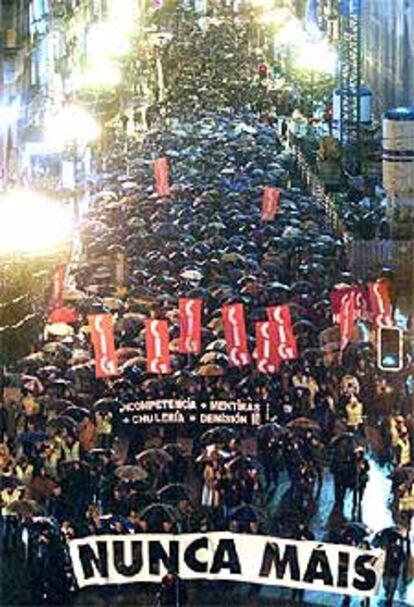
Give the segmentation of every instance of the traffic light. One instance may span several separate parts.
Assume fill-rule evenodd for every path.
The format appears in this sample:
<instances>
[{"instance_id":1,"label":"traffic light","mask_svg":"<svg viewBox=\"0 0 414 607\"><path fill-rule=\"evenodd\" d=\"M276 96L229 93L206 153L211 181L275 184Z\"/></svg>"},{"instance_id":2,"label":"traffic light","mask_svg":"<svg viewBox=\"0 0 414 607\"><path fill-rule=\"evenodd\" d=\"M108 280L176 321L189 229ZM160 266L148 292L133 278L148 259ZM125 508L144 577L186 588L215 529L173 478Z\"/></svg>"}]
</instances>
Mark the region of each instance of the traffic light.
<instances>
[{"instance_id":1,"label":"traffic light","mask_svg":"<svg viewBox=\"0 0 414 607\"><path fill-rule=\"evenodd\" d=\"M395 372L401 371L403 367L403 331L398 328L380 327L378 331L377 364L380 369L384 371Z\"/></svg>"}]
</instances>

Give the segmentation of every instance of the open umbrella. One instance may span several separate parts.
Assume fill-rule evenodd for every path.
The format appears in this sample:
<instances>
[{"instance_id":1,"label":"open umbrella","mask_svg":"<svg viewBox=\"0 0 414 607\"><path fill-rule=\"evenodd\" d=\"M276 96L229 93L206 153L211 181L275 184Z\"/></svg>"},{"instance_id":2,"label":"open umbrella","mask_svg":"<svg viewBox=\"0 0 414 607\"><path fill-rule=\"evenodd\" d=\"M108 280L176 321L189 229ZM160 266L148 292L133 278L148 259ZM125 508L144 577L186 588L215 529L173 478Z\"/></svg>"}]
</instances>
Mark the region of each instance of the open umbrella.
<instances>
[{"instance_id":1,"label":"open umbrella","mask_svg":"<svg viewBox=\"0 0 414 607\"><path fill-rule=\"evenodd\" d=\"M210 351L211 352L207 352L200 358L200 362L202 365L206 365L212 363L227 363L228 359L228 357L226 354L222 352Z\"/></svg>"},{"instance_id":2,"label":"open umbrella","mask_svg":"<svg viewBox=\"0 0 414 607\"><path fill-rule=\"evenodd\" d=\"M173 483L165 486L160 489L157 494L161 502L167 503L176 504L181 501L185 501L189 500L189 495L184 485L179 483Z\"/></svg>"},{"instance_id":3,"label":"open umbrella","mask_svg":"<svg viewBox=\"0 0 414 607\"><path fill-rule=\"evenodd\" d=\"M291 429L300 431L301 430L306 431L317 432L321 431L320 425L313 420L305 417L299 417L289 421L286 425L286 427Z\"/></svg>"},{"instance_id":4,"label":"open umbrella","mask_svg":"<svg viewBox=\"0 0 414 607\"><path fill-rule=\"evenodd\" d=\"M110 397L105 397L100 399L93 404L93 410L101 412L112 412L116 411L119 407L120 403L116 398Z\"/></svg>"},{"instance_id":5,"label":"open umbrella","mask_svg":"<svg viewBox=\"0 0 414 607\"><path fill-rule=\"evenodd\" d=\"M174 522L175 520L174 508L168 504L160 504L151 504L142 510L140 514L140 519L146 522L150 527L154 525L158 525L164 522Z\"/></svg>"},{"instance_id":6,"label":"open umbrella","mask_svg":"<svg viewBox=\"0 0 414 607\"><path fill-rule=\"evenodd\" d=\"M389 545L400 540L405 539L406 535L406 530L400 527L396 526L391 526L380 531L375 534L371 542L372 546L384 548Z\"/></svg>"},{"instance_id":7,"label":"open umbrella","mask_svg":"<svg viewBox=\"0 0 414 607\"><path fill-rule=\"evenodd\" d=\"M286 429L282 426L276 423L268 423L263 425L258 428L257 433L258 441L262 441L269 442L272 440L277 440L286 433Z\"/></svg>"},{"instance_id":8,"label":"open umbrella","mask_svg":"<svg viewBox=\"0 0 414 607\"><path fill-rule=\"evenodd\" d=\"M211 363L203 365L198 369L198 373L200 376L209 377L217 377L222 376L226 373L225 372L224 368L217 364Z\"/></svg>"},{"instance_id":9,"label":"open umbrella","mask_svg":"<svg viewBox=\"0 0 414 607\"><path fill-rule=\"evenodd\" d=\"M47 426L52 428L61 429L65 429L69 431L77 431L77 424L75 420L70 417L66 416L56 416L58 417L50 418L47 422Z\"/></svg>"},{"instance_id":10,"label":"open umbrella","mask_svg":"<svg viewBox=\"0 0 414 607\"><path fill-rule=\"evenodd\" d=\"M227 427L218 427L212 428L203 433L200 438L200 442L204 445L210 445L218 443L227 442L237 437L236 431L232 428Z\"/></svg>"},{"instance_id":11,"label":"open umbrella","mask_svg":"<svg viewBox=\"0 0 414 607\"><path fill-rule=\"evenodd\" d=\"M173 462L173 458L165 451L161 449L152 448L143 451L136 456L136 461L140 464L144 466L148 464L157 466L158 467L163 467Z\"/></svg>"},{"instance_id":12,"label":"open umbrella","mask_svg":"<svg viewBox=\"0 0 414 607\"><path fill-rule=\"evenodd\" d=\"M248 455L239 455L231 460L225 465L233 470L243 471L250 470L255 470L260 467L259 463L252 457Z\"/></svg>"},{"instance_id":13,"label":"open umbrella","mask_svg":"<svg viewBox=\"0 0 414 607\"><path fill-rule=\"evenodd\" d=\"M33 395L38 396L44 392L44 387L41 381L35 376L27 375L23 375L21 381L23 389L24 388L31 392Z\"/></svg>"},{"instance_id":14,"label":"open umbrella","mask_svg":"<svg viewBox=\"0 0 414 607\"><path fill-rule=\"evenodd\" d=\"M31 517L42 512L41 506L34 500L22 499L11 503L8 507L9 511L15 514L26 517Z\"/></svg>"},{"instance_id":15,"label":"open umbrella","mask_svg":"<svg viewBox=\"0 0 414 607\"><path fill-rule=\"evenodd\" d=\"M148 475L146 471L140 466L134 465L125 465L118 467L115 471L115 475L120 479L127 482L134 482L141 481L146 479Z\"/></svg>"},{"instance_id":16,"label":"open umbrella","mask_svg":"<svg viewBox=\"0 0 414 607\"><path fill-rule=\"evenodd\" d=\"M77 422L78 423L82 421L85 417L90 417L91 413L88 409L76 406L71 406L66 409L62 411L62 415L71 418Z\"/></svg>"},{"instance_id":17,"label":"open umbrella","mask_svg":"<svg viewBox=\"0 0 414 607\"><path fill-rule=\"evenodd\" d=\"M345 540L345 544L348 538L356 540L359 543L365 538L371 534L371 530L364 524L359 522L351 522L344 525L342 529L340 534L341 538Z\"/></svg>"}]
</instances>

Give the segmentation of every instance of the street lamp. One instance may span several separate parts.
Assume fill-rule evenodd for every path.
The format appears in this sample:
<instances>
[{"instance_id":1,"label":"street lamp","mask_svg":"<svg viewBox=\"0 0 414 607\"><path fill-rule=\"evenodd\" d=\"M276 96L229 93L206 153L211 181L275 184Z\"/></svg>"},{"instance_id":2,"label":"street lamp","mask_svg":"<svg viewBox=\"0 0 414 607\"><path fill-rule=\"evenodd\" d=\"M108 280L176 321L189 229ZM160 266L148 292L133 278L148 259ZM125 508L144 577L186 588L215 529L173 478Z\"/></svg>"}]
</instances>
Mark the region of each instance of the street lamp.
<instances>
[{"instance_id":1,"label":"street lamp","mask_svg":"<svg viewBox=\"0 0 414 607\"><path fill-rule=\"evenodd\" d=\"M40 329L40 319L44 311L43 302L46 296L49 279L57 264L68 259L73 231L73 217L68 207L63 205L60 201L46 199L31 191L15 190L0 197L0 364L4 364L28 352ZM0 393L2 385L0 376Z\"/></svg>"},{"instance_id":2,"label":"street lamp","mask_svg":"<svg viewBox=\"0 0 414 607\"><path fill-rule=\"evenodd\" d=\"M24 257L31 259L50 255L54 256L67 249L70 243L73 227L73 217L69 209L57 201L44 198L31 191L20 190L12 192L0 199L0 259L12 259Z\"/></svg>"}]
</instances>

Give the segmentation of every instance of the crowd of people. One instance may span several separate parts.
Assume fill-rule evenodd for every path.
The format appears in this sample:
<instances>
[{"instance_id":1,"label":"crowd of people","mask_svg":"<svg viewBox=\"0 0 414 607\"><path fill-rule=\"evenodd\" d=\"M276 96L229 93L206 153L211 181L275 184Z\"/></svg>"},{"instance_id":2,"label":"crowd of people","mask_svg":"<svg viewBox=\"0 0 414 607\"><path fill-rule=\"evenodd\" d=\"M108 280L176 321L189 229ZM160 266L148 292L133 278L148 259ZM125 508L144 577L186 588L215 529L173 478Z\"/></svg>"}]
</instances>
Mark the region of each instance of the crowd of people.
<instances>
[{"instance_id":1,"label":"crowd of people","mask_svg":"<svg viewBox=\"0 0 414 607\"><path fill-rule=\"evenodd\" d=\"M4 400L0 406L2 547L6 554L23 553L33 567L37 602L61 598L66 579L66 590L74 589L64 541L90 534L110 533L182 532L225 529L249 533L266 532L299 539L313 539L312 523L327 473L334 476L336 518L319 539L358 545L367 540L370 531L363 526L361 505L369 479L371 450L364 427L374 427L382 439L381 463L392 467L396 527L376 539L388 548L389 569L397 580L407 560L407 545L413 508L411 416L409 390L400 376L395 382L376 369L374 346L357 336L341 356L337 328L332 326L329 292L336 284L353 282L346 270L344 243L333 233L318 203L299 188L286 186L294 174L291 158L281 147L275 129L248 114L229 113L205 116L196 123L186 122L149 134L135 160L131 177L114 174L102 177L82 227L83 262L72 264L63 308L53 311L37 349L5 375ZM262 318L267 305L289 303L300 356L297 360L284 362L278 374L259 373L254 366L229 367L219 311L224 303L238 301L245 304L250 346L253 322ZM256 401L267 413L267 421L257 429L146 427L127 434L118 422L119 404L142 399L184 398ZM111 380L96 380L86 317L104 311L113 313L120 375ZM200 357L179 354L175 346L179 330L176 309L179 295L203 298L203 353ZM163 318L169 319L172 374L157 376L146 373L144 319ZM171 195L161 198L153 191L152 158L166 155L170 159ZM262 186L274 185L281 189L280 211L273 222L260 221ZM281 478L288 476L289 487L277 513L272 513L271 503ZM114 279L111 263L121 253L125 263L121 284ZM354 493L351 521L343 517L346 492ZM388 585L390 601L396 588Z\"/></svg>"},{"instance_id":2,"label":"crowd of people","mask_svg":"<svg viewBox=\"0 0 414 607\"><path fill-rule=\"evenodd\" d=\"M239 108L212 111L201 104L197 115L190 109L159 127L155 121L141 143L131 142L126 153L123 138L111 142L111 153L104 159L105 170L93 185L88 211L79 226L80 256L67 265L64 300L57 310L45 310L45 330L30 354L5 370L0 401L0 542L6 565L2 570L3 579L9 562L26 573L27 604L66 604L76 589L67 548L69 540L90 535L223 530L308 540L314 539L365 547L371 544L386 549L384 588L390 606L400 579L408 580L410 572L410 532L414 501L413 451L409 347L404 372L391 376L378 371L369 321L359 320L350 345L341 353L339 329L333 321L329 294L336 285L356 282L347 270L346 243L331 225L322 205L304 190L296 175L293 155L283 147L274 117ZM259 403L263 422L257 427L161 425L124 428L119 413L121 405L136 401L187 398L200 403L212 400ZM283 362L277 373L264 374L255 367L254 323L266 319L266 306L289 304L299 356ZM363 522L363 503L373 458L393 480L390 502L396 524L373 535ZM96 378L88 316L104 312L112 313L119 375L105 380ZM229 365L221 314L222 305L237 302L244 305L252 363L241 367ZM145 319L168 319L172 373L157 376L146 371ZM185 356L178 351L180 297L202 298L202 354ZM281 194L279 211L273 221L262 221L261 207L264 186L277 187ZM188 594L171 571L159 599L165 604L184 604ZM156 158L168 158L170 193L161 197L154 186L153 163ZM321 527L314 524L324 485L333 481L332 513ZM347 513L346 498L352 493L352 511ZM301 602L304 593L296 591L292 599ZM128 175L122 175L118 166L126 166ZM190 88L191 97L204 92Z\"/></svg>"}]
</instances>

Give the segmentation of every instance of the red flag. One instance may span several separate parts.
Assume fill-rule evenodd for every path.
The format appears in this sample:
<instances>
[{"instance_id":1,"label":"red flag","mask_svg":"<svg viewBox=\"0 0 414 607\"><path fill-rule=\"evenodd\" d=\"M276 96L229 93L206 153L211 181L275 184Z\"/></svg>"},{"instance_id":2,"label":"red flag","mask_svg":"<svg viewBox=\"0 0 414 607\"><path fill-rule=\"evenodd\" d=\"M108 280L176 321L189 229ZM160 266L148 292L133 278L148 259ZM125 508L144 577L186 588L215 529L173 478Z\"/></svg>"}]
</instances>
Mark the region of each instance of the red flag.
<instances>
[{"instance_id":1,"label":"red flag","mask_svg":"<svg viewBox=\"0 0 414 607\"><path fill-rule=\"evenodd\" d=\"M382 327L389 327L393 325L392 312L392 308L389 289L389 282L383 279L380 279L372 283L368 283L369 301L372 322L375 328Z\"/></svg>"},{"instance_id":2,"label":"red flag","mask_svg":"<svg viewBox=\"0 0 414 607\"><path fill-rule=\"evenodd\" d=\"M279 354L278 333L278 329L276 323L267 321L265 322L256 322L256 338L257 368L262 373L277 373L280 368L281 358Z\"/></svg>"},{"instance_id":3,"label":"red flag","mask_svg":"<svg viewBox=\"0 0 414 607\"><path fill-rule=\"evenodd\" d=\"M60 307L62 308L57 308L53 310L49 316L48 321L50 323L63 323L71 325L77 323L79 319L79 316L76 310L71 308L65 307Z\"/></svg>"},{"instance_id":4,"label":"red flag","mask_svg":"<svg viewBox=\"0 0 414 607\"><path fill-rule=\"evenodd\" d=\"M261 217L262 221L272 221L274 218L279 208L280 196L280 190L274 187L266 186L264 188L262 202L262 213Z\"/></svg>"},{"instance_id":5,"label":"red flag","mask_svg":"<svg viewBox=\"0 0 414 607\"><path fill-rule=\"evenodd\" d=\"M224 305L222 309L222 315L225 337L229 359L229 366L242 366L250 364L251 360L250 354L248 350L247 337L244 314L244 306L240 303Z\"/></svg>"},{"instance_id":6,"label":"red flag","mask_svg":"<svg viewBox=\"0 0 414 607\"><path fill-rule=\"evenodd\" d=\"M112 314L98 314L88 316L89 325L91 332L91 338L95 355L95 372L97 378L103 378L113 376L118 374L118 364L115 350L113 321Z\"/></svg>"},{"instance_id":7,"label":"red flag","mask_svg":"<svg viewBox=\"0 0 414 607\"><path fill-rule=\"evenodd\" d=\"M337 289L333 289L330 294L330 298L333 318L333 323L339 324L340 320L340 314L342 303L352 291L355 295L355 299L354 303L355 309L355 313L358 318L366 319L367 317L369 305L366 290L358 286L347 286Z\"/></svg>"},{"instance_id":8,"label":"red flag","mask_svg":"<svg viewBox=\"0 0 414 607\"><path fill-rule=\"evenodd\" d=\"M155 320L149 319L145 321L146 335L147 369L147 373L168 374L171 372L169 348L169 343L168 322L163 320Z\"/></svg>"},{"instance_id":9,"label":"red flag","mask_svg":"<svg viewBox=\"0 0 414 607\"><path fill-rule=\"evenodd\" d=\"M266 308L268 320L275 323L277 331L277 337L279 357L283 360L293 360L298 358L298 353L296 339L293 331L290 310L288 305L280 305Z\"/></svg>"},{"instance_id":10,"label":"red flag","mask_svg":"<svg viewBox=\"0 0 414 607\"><path fill-rule=\"evenodd\" d=\"M343 298L342 298L339 323L340 324L341 344L340 348L342 352L349 343L354 325L356 316L355 311L355 293L351 288L347 295Z\"/></svg>"},{"instance_id":11,"label":"red flag","mask_svg":"<svg viewBox=\"0 0 414 607\"><path fill-rule=\"evenodd\" d=\"M53 275L52 280L52 290L49 305L50 310L52 311L58 308L62 307L63 302L64 284L65 278L66 268L65 264L60 264L56 269Z\"/></svg>"},{"instance_id":12,"label":"red flag","mask_svg":"<svg viewBox=\"0 0 414 607\"><path fill-rule=\"evenodd\" d=\"M179 303L180 323L179 353L198 354L201 350L201 323L202 299L180 298Z\"/></svg>"},{"instance_id":13,"label":"red flag","mask_svg":"<svg viewBox=\"0 0 414 607\"><path fill-rule=\"evenodd\" d=\"M167 196L170 194L169 177L169 167L167 158L163 157L155 160L154 165L154 173L156 188L156 190L159 196Z\"/></svg>"}]
</instances>

